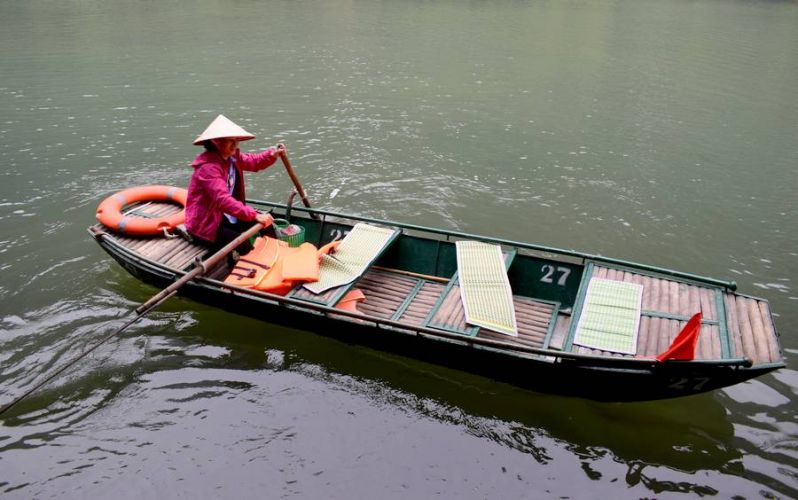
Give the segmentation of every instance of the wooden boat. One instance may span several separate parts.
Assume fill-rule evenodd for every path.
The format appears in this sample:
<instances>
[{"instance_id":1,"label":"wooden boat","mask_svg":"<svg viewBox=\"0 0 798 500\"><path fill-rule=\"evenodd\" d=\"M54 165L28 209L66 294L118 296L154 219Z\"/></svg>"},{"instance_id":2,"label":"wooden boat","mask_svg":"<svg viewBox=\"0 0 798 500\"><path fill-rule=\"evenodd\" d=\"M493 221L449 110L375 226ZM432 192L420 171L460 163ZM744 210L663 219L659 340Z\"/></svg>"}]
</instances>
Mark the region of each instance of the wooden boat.
<instances>
[{"instance_id":1,"label":"wooden boat","mask_svg":"<svg viewBox=\"0 0 798 500\"><path fill-rule=\"evenodd\" d=\"M472 372L537 391L607 401L637 401L670 398L714 390L756 377L785 366L768 301L736 292L736 283L572 251L305 208L250 199L249 204L304 227L304 240L319 247L349 232L357 222L395 229L395 238L357 280L315 296L299 285L284 297L223 282L232 269L226 259L180 289L179 294L225 310L300 329L311 330L349 342L369 346ZM501 246L517 324L517 336L509 336L466 323L458 276L456 241L479 241ZM97 224L88 229L100 246L134 276L157 287L166 287L190 271L209 250L180 238L124 236ZM630 284L643 288L633 352L627 354L580 345L575 338L578 322L585 313L588 288L595 279ZM695 312L703 313L693 359L659 361L655 358L666 349ZM180 210L179 206L159 201L144 207L125 207L132 216L163 217ZM334 307L348 291L357 288L367 296L355 312Z\"/></svg>"}]
</instances>

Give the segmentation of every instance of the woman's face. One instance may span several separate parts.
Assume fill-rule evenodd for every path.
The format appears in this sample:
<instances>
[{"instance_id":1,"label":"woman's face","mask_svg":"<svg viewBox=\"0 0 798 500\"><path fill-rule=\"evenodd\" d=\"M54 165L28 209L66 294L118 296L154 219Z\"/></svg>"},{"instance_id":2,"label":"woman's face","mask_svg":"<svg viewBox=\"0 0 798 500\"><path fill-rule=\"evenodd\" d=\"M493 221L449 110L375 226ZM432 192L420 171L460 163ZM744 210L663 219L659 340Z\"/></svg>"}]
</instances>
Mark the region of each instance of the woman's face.
<instances>
[{"instance_id":1,"label":"woman's face","mask_svg":"<svg viewBox=\"0 0 798 500\"><path fill-rule=\"evenodd\" d=\"M238 147L239 140L232 138L220 138L218 139L214 139L212 140L217 149L223 158L227 158L233 155Z\"/></svg>"}]
</instances>

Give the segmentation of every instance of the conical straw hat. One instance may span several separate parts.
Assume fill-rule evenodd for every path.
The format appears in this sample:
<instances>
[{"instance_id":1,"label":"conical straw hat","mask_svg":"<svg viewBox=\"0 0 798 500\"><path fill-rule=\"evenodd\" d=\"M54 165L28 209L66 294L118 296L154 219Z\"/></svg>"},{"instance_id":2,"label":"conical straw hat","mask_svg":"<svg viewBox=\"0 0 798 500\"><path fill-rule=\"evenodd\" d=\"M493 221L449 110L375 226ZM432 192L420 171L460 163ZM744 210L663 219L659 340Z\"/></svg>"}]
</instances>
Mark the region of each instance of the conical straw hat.
<instances>
[{"instance_id":1,"label":"conical straw hat","mask_svg":"<svg viewBox=\"0 0 798 500\"><path fill-rule=\"evenodd\" d=\"M255 139L254 135L248 132L224 116L220 114L202 133L193 143L195 145L202 145L205 140L223 138L235 138L241 141Z\"/></svg>"}]
</instances>

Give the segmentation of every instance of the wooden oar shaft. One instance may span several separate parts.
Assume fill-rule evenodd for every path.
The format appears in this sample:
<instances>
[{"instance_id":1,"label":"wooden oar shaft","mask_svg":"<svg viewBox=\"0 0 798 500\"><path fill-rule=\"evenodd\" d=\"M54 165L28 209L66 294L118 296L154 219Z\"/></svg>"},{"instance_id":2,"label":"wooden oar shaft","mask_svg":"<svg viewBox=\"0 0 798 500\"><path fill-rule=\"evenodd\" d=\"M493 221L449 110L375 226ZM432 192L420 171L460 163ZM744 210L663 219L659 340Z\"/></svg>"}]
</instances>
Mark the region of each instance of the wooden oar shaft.
<instances>
[{"instance_id":1,"label":"wooden oar shaft","mask_svg":"<svg viewBox=\"0 0 798 500\"><path fill-rule=\"evenodd\" d=\"M265 226L257 222L249 229L208 258L197 265L182 277L154 296L135 310L139 314L143 314L155 307L176 293L176 291L186 283L206 272L248 239L258 233Z\"/></svg>"},{"instance_id":2,"label":"wooden oar shaft","mask_svg":"<svg viewBox=\"0 0 798 500\"><path fill-rule=\"evenodd\" d=\"M295 173L293 168L287 155L284 151L281 151L280 156L283 163L287 172L299 195L303 203L307 208L311 208L310 202L307 198L306 194L298 178Z\"/></svg>"}]
</instances>

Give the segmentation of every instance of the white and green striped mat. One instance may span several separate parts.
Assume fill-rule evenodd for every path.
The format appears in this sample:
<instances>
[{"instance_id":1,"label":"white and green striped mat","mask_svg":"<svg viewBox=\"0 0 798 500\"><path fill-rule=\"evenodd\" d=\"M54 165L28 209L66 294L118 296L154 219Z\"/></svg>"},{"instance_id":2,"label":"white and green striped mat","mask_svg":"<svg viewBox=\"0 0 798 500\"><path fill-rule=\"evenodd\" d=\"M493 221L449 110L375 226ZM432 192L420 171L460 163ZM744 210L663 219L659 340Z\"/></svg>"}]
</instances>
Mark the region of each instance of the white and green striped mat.
<instances>
[{"instance_id":1,"label":"white and green striped mat","mask_svg":"<svg viewBox=\"0 0 798 500\"><path fill-rule=\"evenodd\" d=\"M512 336L518 336L512 293L505 267L504 260L500 246L474 241L456 241L458 273L461 296L467 323Z\"/></svg>"},{"instance_id":2,"label":"white and green striped mat","mask_svg":"<svg viewBox=\"0 0 798 500\"><path fill-rule=\"evenodd\" d=\"M304 287L315 294L320 294L332 288L350 283L361 275L374 260L381 254L396 232L395 229L374 226L358 222L344 238L332 256L324 255L320 267L320 279L316 282L304 284Z\"/></svg>"},{"instance_id":3,"label":"white and green striped mat","mask_svg":"<svg viewBox=\"0 0 798 500\"><path fill-rule=\"evenodd\" d=\"M592 278L588 285L588 289L577 326L573 343L585 347L627 354L636 354L638 331L641 309L643 287L639 284L596 278Z\"/></svg>"}]
</instances>

